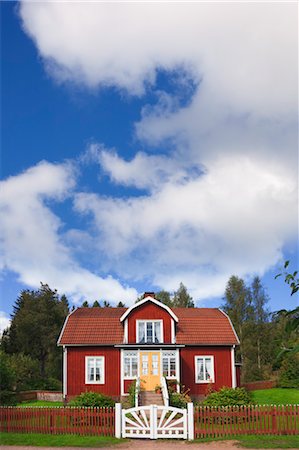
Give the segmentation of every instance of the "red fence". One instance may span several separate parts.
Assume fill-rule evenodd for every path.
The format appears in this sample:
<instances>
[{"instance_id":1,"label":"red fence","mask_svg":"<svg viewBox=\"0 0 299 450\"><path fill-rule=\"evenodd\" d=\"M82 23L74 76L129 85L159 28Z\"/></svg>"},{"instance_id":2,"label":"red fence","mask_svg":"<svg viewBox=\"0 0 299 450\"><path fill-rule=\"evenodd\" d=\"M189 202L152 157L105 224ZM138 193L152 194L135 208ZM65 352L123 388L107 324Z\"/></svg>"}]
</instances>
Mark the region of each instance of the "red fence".
<instances>
[{"instance_id":1,"label":"red fence","mask_svg":"<svg viewBox=\"0 0 299 450\"><path fill-rule=\"evenodd\" d=\"M215 407L194 407L194 432L195 438L206 437L214 437L229 436L245 434L265 434L272 435L299 434L299 405L285 405L280 406L264 405L265 406Z\"/></svg>"},{"instance_id":2,"label":"red fence","mask_svg":"<svg viewBox=\"0 0 299 450\"><path fill-rule=\"evenodd\" d=\"M266 380L264 381L258 381L245 383L241 384L241 387L243 387L250 391L254 390L258 390L275 388L277 385L277 381L275 380Z\"/></svg>"},{"instance_id":3,"label":"red fence","mask_svg":"<svg viewBox=\"0 0 299 450\"><path fill-rule=\"evenodd\" d=\"M66 434L95 435L114 436L115 430L114 420L115 412L114 408L89 408L67 407L0 407L0 430L6 432L29 433Z\"/></svg>"}]
</instances>

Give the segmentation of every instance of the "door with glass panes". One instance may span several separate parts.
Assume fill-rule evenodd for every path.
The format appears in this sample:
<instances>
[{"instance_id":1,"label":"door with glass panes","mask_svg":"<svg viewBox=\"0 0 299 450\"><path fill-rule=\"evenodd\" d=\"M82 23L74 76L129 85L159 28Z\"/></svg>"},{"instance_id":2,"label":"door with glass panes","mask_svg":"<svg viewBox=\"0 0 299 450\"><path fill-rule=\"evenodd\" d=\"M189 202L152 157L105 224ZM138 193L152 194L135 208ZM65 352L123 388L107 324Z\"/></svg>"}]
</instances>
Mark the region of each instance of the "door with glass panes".
<instances>
[{"instance_id":1,"label":"door with glass panes","mask_svg":"<svg viewBox=\"0 0 299 450\"><path fill-rule=\"evenodd\" d=\"M149 391L153 391L157 385L161 385L160 364L160 352L156 351L146 351L140 353L140 380L141 386L144 390Z\"/></svg>"}]
</instances>

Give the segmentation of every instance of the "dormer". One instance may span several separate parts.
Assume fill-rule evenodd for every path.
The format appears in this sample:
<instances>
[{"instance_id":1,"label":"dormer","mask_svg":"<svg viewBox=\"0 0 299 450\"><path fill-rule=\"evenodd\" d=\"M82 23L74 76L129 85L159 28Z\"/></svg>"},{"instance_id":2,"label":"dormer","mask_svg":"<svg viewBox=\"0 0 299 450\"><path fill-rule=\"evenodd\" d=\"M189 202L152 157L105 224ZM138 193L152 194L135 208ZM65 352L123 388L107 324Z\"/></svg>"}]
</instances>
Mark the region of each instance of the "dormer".
<instances>
[{"instance_id":1,"label":"dormer","mask_svg":"<svg viewBox=\"0 0 299 450\"><path fill-rule=\"evenodd\" d=\"M124 326L124 343L129 344L137 344L149 346L175 343L175 325L178 321L177 317L169 307L156 299L154 293L145 293L144 298L127 309L125 313L121 316L120 321Z\"/></svg>"}]
</instances>

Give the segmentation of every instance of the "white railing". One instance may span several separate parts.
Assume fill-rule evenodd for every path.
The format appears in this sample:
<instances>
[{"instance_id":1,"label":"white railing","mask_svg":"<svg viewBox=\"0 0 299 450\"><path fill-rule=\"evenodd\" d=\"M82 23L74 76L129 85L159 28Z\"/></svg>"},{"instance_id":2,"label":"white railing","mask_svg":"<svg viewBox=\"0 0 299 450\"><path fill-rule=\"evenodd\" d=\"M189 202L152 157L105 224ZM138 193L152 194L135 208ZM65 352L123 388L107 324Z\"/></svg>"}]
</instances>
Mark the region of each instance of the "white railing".
<instances>
[{"instance_id":1,"label":"white railing","mask_svg":"<svg viewBox=\"0 0 299 450\"><path fill-rule=\"evenodd\" d=\"M140 384L140 379L138 376L136 380L135 391L135 407L138 407L139 405L139 400Z\"/></svg>"},{"instance_id":2,"label":"white railing","mask_svg":"<svg viewBox=\"0 0 299 450\"><path fill-rule=\"evenodd\" d=\"M161 380L161 387L163 400L164 406L169 406L169 394L167 384L165 377L162 377Z\"/></svg>"}]
</instances>

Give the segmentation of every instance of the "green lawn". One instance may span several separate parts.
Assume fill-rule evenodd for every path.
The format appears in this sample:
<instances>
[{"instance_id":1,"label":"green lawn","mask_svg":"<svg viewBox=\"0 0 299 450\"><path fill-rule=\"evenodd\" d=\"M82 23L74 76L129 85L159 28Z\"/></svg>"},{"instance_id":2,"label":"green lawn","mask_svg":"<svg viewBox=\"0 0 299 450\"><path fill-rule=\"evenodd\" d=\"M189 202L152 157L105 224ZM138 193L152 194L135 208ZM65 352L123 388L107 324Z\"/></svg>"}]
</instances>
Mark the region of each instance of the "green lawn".
<instances>
[{"instance_id":1,"label":"green lawn","mask_svg":"<svg viewBox=\"0 0 299 450\"><path fill-rule=\"evenodd\" d=\"M72 447L104 447L124 442L124 440L112 437L98 436L88 436L66 435L58 435L36 434L7 433L6 433L2 432L0 434L0 439L1 445L10 445L33 446L65 447L63 446Z\"/></svg>"},{"instance_id":2,"label":"green lawn","mask_svg":"<svg viewBox=\"0 0 299 450\"><path fill-rule=\"evenodd\" d=\"M50 406L48 407L55 406L63 406L63 402L55 401L57 402L44 401L38 400L34 400L36 401L31 401L19 403L18 402L17 406L27 407L28 406Z\"/></svg>"},{"instance_id":3,"label":"green lawn","mask_svg":"<svg viewBox=\"0 0 299 450\"><path fill-rule=\"evenodd\" d=\"M192 444L195 443L206 443L214 441L218 441L220 442L226 440L232 440L237 442L236 448L240 447L243 448L253 448L258 449L262 448L275 449L285 449L290 448L295 449L299 448L299 436L293 436L289 435L285 436L273 436L253 435L235 436L223 438L213 438L197 439L188 443Z\"/></svg>"},{"instance_id":4,"label":"green lawn","mask_svg":"<svg viewBox=\"0 0 299 450\"><path fill-rule=\"evenodd\" d=\"M285 388L275 388L271 389L259 390L252 391L254 403L262 405L265 404L274 404L278 405L279 404L283 405L288 404L299 404L299 389Z\"/></svg>"}]
</instances>

